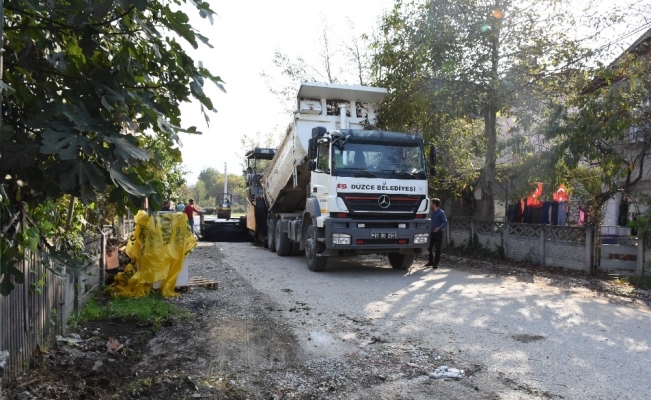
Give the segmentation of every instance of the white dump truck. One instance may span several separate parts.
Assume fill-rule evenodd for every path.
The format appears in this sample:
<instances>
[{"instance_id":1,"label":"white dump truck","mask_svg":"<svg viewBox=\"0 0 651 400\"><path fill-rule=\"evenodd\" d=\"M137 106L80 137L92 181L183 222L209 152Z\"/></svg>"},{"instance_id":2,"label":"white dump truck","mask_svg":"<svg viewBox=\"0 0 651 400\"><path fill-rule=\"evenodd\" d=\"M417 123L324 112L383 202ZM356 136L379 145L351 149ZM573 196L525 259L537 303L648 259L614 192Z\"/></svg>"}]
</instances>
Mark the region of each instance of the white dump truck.
<instances>
[{"instance_id":1,"label":"white dump truck","mask_svg":"<svg viewBox=\"0 0 651 400\"><path fill-rule=\"evenodd\" d=\"M386 254L392 267L408 270L417 254L428 246L430 239L430 227L427 173L423 139L420 134L384 131L375 128L377 108L387 93L386 88L303 82L299 88L294 116L278 149L255 149L248 153L249 165L255 165L256 151L262 159L271 157L266 166L264 176L257 180L259 188L252 187L253 199L249 211L247 218L249 228L260 230L260 212L264 215L267 227L266 246L282 257L304 250L309 270L320 271L325 269L329 258L365 254ZM434 173L435 150L430 148L430 173Z\"/></svg>"}]
</instances>

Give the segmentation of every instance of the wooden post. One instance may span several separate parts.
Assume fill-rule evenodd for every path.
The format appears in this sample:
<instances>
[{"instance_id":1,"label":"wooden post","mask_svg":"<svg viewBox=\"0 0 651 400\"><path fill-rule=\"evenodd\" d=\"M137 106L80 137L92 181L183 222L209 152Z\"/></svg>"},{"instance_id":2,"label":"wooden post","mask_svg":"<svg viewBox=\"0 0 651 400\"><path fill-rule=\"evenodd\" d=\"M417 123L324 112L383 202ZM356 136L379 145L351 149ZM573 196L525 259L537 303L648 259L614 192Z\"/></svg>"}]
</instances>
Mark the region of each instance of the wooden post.
<instances>
[{"instance_id":1,"label":"wooden post","mask_svg":"<svg viewBox=\"0 0 651 400\"><path fill-rule=\"evenodd\" d=\"M66 232L69 231L71 223L72 215L74 210L75 198L76 197L72 196L71 195L69 204L67 217L65 229Z\"/></svg>"},{"instance_id":2,"label":"wooden post","mask_svg":"<svg viewBox=\"0 0 651 400\"><path fill-rule=\"evenodd\" d=\"M100 228L100 233L102 237L101 242L100 248L99 267L99 277L100 281L99 286L100 288L104 287L105 281L106 276L105 275L107 258L106 259L107 241L107 236L102 228Z\"/></svg>"}]
</instances>

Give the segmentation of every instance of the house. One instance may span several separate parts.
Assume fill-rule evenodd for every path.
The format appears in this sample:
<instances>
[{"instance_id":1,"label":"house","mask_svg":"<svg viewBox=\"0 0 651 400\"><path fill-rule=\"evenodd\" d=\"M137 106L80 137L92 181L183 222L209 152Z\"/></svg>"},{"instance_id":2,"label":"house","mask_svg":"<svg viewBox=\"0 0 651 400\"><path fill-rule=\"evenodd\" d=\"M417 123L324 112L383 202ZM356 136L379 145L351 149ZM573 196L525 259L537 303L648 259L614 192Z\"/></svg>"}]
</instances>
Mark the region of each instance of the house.
<instances>
[{"instance_id":1,"label":"house","mask_svg":"<svg viewBox=\"0 0 651 400\"><path fill-rule=\"evenodd\" d=\"M630 112L638 123L630 129L623 139L612 145L625 164L623 168L627 175L616 182L620 190L607 202L603 224L607 233L622 236L628 235L630 231L626 228L607 228L611 226L623 226L638 214L646 211L647 206L640 202L642 195L651 195L651 123L651 84L651 29L649 29L611 63L604 73L594 79L582 90L581 94L588 96L599 92L600 97L617 96L619 91L622 95L635 96L640 99L639 106ZM621 113L625 118L630 116L623 110L614 110L613 114ZM627 216L620 215L628 209Z\"/></svg>"}]
</instances>

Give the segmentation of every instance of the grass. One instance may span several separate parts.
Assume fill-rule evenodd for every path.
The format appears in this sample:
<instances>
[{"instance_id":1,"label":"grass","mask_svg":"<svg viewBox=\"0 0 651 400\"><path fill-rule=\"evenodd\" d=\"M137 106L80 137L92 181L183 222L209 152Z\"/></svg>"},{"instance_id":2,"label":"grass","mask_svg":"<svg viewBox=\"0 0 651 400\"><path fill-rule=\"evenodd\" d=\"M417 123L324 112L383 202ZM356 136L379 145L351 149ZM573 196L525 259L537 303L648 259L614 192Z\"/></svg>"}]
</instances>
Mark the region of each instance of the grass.
<instances>
[{"instance_id":1,"label":"grass","mask_svg":"<svg viewBox=\"0 0 651 400\"><path fill-rule=\"evenodd\" d=\"M651 289L651 276L645 276L641 277L633 276L622 276L615 279L615 284L625 285L629 285L634 286L638 288L645 289Z\"/></svg>"},{"instance_id":2,"label":"grass","mask_svg":"<svg viewBox=\"0 0 651 400\"><path fill-rule=\"evenodd\" d=\"M169 303L160 295L156 293L150 293L150 295L142 298L108 297L104 294L100 294L90 300L86 306L70 320L76 324L91 321L117 319L127 321L132 321L142 324L152 324L158 328L163 321L169 321L176 320L187 319L191 316L185 309Z\"/></svg>"}]
</instances>

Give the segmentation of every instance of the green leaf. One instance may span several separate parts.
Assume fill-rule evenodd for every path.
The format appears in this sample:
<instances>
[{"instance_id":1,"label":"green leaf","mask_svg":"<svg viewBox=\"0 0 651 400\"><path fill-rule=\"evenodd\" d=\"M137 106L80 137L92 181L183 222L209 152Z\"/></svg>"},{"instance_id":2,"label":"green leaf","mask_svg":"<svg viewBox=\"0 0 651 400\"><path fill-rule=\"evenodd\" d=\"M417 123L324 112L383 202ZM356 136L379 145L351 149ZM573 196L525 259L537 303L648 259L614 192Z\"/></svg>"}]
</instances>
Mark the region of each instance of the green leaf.
<instances>
[{"instance_id":1,"label":"green leaf","mask_svg":"<svg viewBox=\"0 0 651 400\"><path fill-rule=\"evenodd\" d=\"M146 196L155 192L147 185L143 185L139 182L137 178L130 176L119 171L113 168L110 168L109 171L111 178L115 184L123 189L128 193L135 196Z\"/></svg>"},{"instance_id":2,"label":"green leaf","mask_svg":"<svg viewBox=\"0 0 651 400\"><path fill-rule=\"evenodd\" d=\"M115 136L108 136L103 139L107 142L114 144L115 148L114 151L117 156L122 159L127 160L135 159L136 160L145 161L149 160L150 156L146 151L131 143L127 139L123 137Z\"/></svg>"},{"instance_id":3,"label":"green leaf","mask_svg":"<svg viewBox=\"0 0 651 400\"><path fill-rule=\"evenodd\" d=\"M61 173L59 174L60 186L64 191L80 190L85 186L90 185L95 189L101 192L106 189L106 182L105 175L99 167L93 163L87 162L80 160L73 160L61 164Z\"/></svg>"},{"instance_id":4,"label":"green leaf","mask_svg":"<svg viewBox=\"0 0 651 400\"><path fill-rule=\"evenodd\" d=\"M33 141L22 142L4 141L2 143L2 161L9 166L17 166L21 168L28 168L34 166L41 147L37 142Z\"/></svg>"},{"instance_id":5,"label":"green leaf","mask_svg":"<svg viewBox=\"0 0 651 400\"><path fill-rule=\"evenodd\" d=\"M187 15L181 11L173 12L166 6L163 10L166 20L160 21L170 29L177 33L191 44L195 49L199 47L196 41L194 32L191 29L191 27L188 23L189 19Z\"/></svg>"},{"instance_id":6,"label":"green leaf","mask_svg":"<svg viewBox=\"0 0 651 400\"><path fill-rule=\"evenodd\" d=\"M114 109L107 101L105 96L102 96L101 99L101 104L109 111L113 111Z\"/></svg>"},{"instance_id":7,"label":"green leaf","mask_svg":"<svg viewBox=\"0 0 651 400\"><path fill-rule=\"evenodd\" d=\"M147 0L132 0L132 3L137 10L141 11L145 11L147 8Z\"/></svg>"},{"instance_id":8,"label":"green leaf","mask_svg":"<svg viewBox=\"0 0 651 400\"><path fill-rule=\"evenodd\" d=\"M58 154L62 160L72 160L77 158L79 151L86 152L91 149L88 147L89 139L83 136L78 134L69 128L67 131L60 131L52 129L46 129L43 133L43 143L39 151L44 154ZM60 126L61 129L65 129L65 126Z\"/></svg>"},{"instance_id":9,"label":"green leaf","mask_svg":"<svg viewBox=\"0 0 651 400\"><path fill-rule=\"evenodd\" d=\"M113 4L113 0L109 0L99 1L95 0L91 5L92 11L91 16L95 22L99 22L103 20L110 10Z\"/></svg>"}]
</instances>

